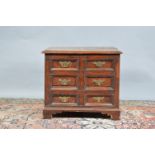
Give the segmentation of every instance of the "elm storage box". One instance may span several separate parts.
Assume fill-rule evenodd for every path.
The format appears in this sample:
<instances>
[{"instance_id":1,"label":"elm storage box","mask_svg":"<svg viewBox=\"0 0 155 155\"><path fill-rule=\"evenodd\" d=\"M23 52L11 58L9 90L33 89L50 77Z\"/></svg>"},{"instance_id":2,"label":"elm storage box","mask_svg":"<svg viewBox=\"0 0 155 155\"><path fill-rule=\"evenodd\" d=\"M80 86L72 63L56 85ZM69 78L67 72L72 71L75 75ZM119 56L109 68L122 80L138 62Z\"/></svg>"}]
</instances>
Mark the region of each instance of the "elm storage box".
<instances>
[{"instance_id":1,"label":"elm storage box","mask_svg":"<svg viewBox=\"0 0 155 155\"><path fill-rule=\"evenodd\" d=\"M85 48L77 47L71 48L49 48L42 52L45 54L45 106L43 112L43 118L47 119L51 118L53 114L64 112L97 112L111 116L112 120L117 120L120 118L119 101L119 90L120 68L120 56L121 52L116 48L94 47Z\"/></svg>"}]
</instances>

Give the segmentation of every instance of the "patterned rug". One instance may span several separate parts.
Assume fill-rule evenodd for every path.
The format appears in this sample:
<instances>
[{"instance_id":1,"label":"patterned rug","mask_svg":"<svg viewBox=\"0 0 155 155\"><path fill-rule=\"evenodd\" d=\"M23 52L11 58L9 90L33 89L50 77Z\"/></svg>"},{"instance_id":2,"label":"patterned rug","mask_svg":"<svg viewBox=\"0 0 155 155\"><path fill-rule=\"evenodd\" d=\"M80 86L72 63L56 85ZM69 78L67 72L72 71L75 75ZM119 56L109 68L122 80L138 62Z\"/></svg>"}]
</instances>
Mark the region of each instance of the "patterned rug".
<instances>
[{"instance_id":1,"label":"patterned rug","mask_svg":"<svg viewBox=\"0 0 155 155\"><path fill-rule=\"evenodd\" d=\"M42 119L43 100L41 99L2 99L4 98L0 99L0 128L3 129L155 129L155 101L121 101L120 105L121 113L121 120L117 121L114 121L108 118L103 117L101 114L74 113L69 113L59 114L55 115L52 119Z\"/></svg>"}]
</instances>

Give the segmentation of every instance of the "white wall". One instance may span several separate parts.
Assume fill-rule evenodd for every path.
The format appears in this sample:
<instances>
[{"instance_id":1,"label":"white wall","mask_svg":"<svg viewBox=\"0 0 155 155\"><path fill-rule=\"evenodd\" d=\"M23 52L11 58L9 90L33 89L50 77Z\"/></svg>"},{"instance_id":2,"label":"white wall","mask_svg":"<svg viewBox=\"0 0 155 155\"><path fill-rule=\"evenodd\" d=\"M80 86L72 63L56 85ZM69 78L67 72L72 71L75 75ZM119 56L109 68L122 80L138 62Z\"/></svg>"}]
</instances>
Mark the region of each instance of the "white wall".
<instances>
[{"instance_id":1,"label":"white wall","mask_svg":"<svg viewBox=\"0 0 155 155\"><path fill-rule=\"evenodd\" d=\"M155 99L155 27L0 27L0 97L28 97L43 98L44 94L44 58L41 51L50 46L113 46L118 48L124 52L121 59L121 91L120 95L121 99Z\"/></svg>"}]
</instances>

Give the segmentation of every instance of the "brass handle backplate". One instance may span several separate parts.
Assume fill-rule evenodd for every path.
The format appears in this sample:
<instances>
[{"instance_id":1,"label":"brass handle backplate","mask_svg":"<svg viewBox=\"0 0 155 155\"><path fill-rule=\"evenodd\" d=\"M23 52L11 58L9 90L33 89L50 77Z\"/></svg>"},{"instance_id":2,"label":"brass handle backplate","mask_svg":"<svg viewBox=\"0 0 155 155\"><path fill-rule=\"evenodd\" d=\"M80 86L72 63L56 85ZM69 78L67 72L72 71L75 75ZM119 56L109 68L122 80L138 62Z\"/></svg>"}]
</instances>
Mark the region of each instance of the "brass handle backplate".
<instances>
[{"instance_id":1,"label":"brass handle backplate","mask_svg":"<svg viewBox=\"0 0 155 155\"><path fill-rule=\"evenodd\" d=\"M94 100L99 103L103 101L104 97L93 97L93 101Z\"/></svg>"},{"instance_id":2,"label":"brass handle backplate","mask_svg":"<svg viewBox=\"0 0 155 155\"><path fill-rule=\"evenodd\" d=\"M60 99L60 101L64 103L68 102L70 97L66 96L62 96L58 98Z\"/></svg>"},{"instance_id":3,"label":"brass handle backplate","mask_svg":"<svg viewBox=\"0 0 155 155\"><path fill-rule=\"evenodd\" d=\"M101 67L106 63L103 61L95 61L92 63L96 65L96 67Z\"/></svg>"},{"instance_id":4,"label":"brass handle backplate","mask_svg":"<svg viewBox=\"0 0 155 155\"><path fill-rule=\"evenodd\" d=\"M93 82L96 86L100 86L106 81L104 80L93 80Z\"/></svg>"},{"instance_id":5,"label":"brass handle backplate","mask_svg":"<svg viewBox=\"0 0 155 155\"><path fill-rule=\"evenodd\" d=\"M68 85L71 80L69 79L59 79L59 81L61 84L62 85Z\"/></svg>"},{"instance_id":6,"label":"brass handle backplate","mask_svg":"<svg viewBox=\"0 0 155 155\"><path fill-rule=\"evenodd\" d=\"M66 68L70 66L72 63L71 61L59 61L59 63L62 68Z\"/></svg>"}]
</instances>

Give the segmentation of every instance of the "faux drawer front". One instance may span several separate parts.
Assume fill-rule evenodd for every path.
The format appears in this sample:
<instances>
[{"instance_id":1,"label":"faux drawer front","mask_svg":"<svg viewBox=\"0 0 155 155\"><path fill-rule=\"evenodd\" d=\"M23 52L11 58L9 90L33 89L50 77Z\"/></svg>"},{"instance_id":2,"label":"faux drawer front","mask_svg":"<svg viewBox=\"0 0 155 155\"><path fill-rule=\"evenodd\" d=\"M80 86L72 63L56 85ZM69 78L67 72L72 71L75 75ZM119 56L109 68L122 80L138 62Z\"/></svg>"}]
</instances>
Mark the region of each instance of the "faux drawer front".
<instances>
[{"instance_id":1,"label":"faux drawer front","mask_svg":"<svg viewBox=\"0 0 155 155\"><path fill-rule=\"evenodd\" d=\"M59 70L79 70L79 57L77 56L69 56L63 55L60 55L56 56L48 56L47 59L49 61L50 65L50 71Z\"/></svg>"},{"instance_id":2,"label":"faux drawer front","mask_svg":"<svg viewBox=\"0 0 155 155\"><path fill-rule=\"evenodd\" d=\"M112 105L113 101L113 95L111 96L97 95L86 95L85 98L85 105L88 106L112 106L113 104Z\"/></svg>"},{"instance_id":3,"label":"faux drawer front","mask_svg":"<svg viewBox=\"0 0 155 155\"><path fill-rule=\"evenodd\" d=\"M94 88L99 89L97 88L101 89L105 89L103 88L107 89L105 88L113 89L114 81L112 77L86 77L85 80L85 88L88 89Z\"/></svg>"},{"instance_id":4,"label":"faux drawer front","mask_svg":"<svg viewBox=\"0 0 155 155\"><path fill-rule=\"evenodd\" d=\"M78 89L78 77L74 76L60 76L56 75L54 76L50 76L50 89L63 89L68 90L66 89L70 90L73 89L75 89L73 90Z\"/></svg>"},{"instance_id":5,"label":"faux drawer front","mask_svg":"<svg viewBox=\"0 0 155 155\"><path fill-rule=\"evenodd\" d=\"M87 56L86 63L85 61L85 66L86 70L107 70L105 69L110 70L114 70L114 61L113 57L107 56Z\"/></svg>"},{"instance_id":6,"label":"faux drawer front","mask_svg":"<svg viewBox=\"0 0 155 155\"><path fill-rule=\"evenodd\" d=\"M51 104L49 105L54 106L77 106L78 104L78 95L65 95L61 94L57 95L58 94L53 94L50 99L52 101L50 102Z\"/></svg>"}]
</instances>

